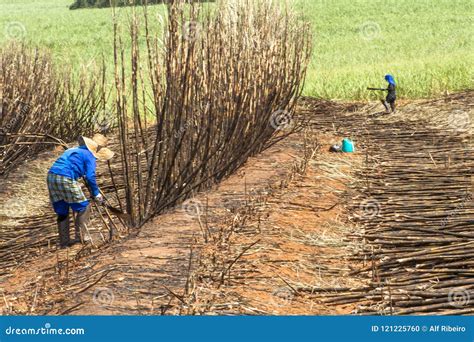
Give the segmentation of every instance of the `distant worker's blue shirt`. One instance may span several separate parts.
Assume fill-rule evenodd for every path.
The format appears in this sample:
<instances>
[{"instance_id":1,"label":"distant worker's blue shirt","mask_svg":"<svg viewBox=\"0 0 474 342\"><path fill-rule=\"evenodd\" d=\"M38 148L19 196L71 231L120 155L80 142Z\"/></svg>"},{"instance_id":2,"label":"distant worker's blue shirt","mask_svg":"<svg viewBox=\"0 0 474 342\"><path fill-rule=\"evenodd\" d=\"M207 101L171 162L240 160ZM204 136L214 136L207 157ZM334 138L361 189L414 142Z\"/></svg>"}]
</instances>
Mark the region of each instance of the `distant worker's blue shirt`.
<instances>
[{"instance_id":1,"label":"distant worker's blue shirt","mask_svg":"<svg viewBox=\"0 0 474 342\"><path fill-rule=\"evenodd\" d=\"M96 197L99 193L96 177L96 159L92 153L88 150L86 146L79 146L81 147L72 148L65 151L56 161L52 166L49 171L51 173L77 180L82 177L85 177L91 192L92 196Z\"/></svg>"}]
</instances>

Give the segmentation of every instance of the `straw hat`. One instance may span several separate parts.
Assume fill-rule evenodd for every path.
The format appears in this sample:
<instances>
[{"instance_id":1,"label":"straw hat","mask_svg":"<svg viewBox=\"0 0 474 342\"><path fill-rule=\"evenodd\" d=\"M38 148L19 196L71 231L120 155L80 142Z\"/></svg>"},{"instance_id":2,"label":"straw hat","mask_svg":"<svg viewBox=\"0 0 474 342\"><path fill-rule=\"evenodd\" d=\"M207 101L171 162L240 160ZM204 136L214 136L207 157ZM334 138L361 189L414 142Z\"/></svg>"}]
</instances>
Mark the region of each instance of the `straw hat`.
<instances>
[{"instance_id":1,"label":"straw hat","mask_svg":"<svg viewBox=\"0 0 474 342\"><path fill-rule=\"evenodd\" d=\"M95 134L93 138L91 139L83 136L79 137L78 141L81 146L85 145L88 149L97 159L106 161L109 160L114 156L114 152L109 149L105 147L108 142L107 138L101 134Z\"/></svg>"}]
</instances>

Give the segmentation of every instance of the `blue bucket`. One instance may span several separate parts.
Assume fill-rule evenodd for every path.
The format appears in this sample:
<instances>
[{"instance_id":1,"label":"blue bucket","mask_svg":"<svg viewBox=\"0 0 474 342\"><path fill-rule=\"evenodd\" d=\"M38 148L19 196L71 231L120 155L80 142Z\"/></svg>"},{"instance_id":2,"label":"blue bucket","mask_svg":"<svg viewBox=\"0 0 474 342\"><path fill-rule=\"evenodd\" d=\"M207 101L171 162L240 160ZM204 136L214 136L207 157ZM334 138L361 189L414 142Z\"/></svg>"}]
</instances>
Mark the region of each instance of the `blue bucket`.
<instances>
[{"instance_id":1,"label":"blue bucket","mask_svg":"<svg viewBox=\"0 0 474 342\"><path fill-rule=\"evenodd\" d=\"M342 151L344 152L351 153L355 151L354 143L349 139L348 138L344 138L342 142Z\"/></svg>"}]
</instances>

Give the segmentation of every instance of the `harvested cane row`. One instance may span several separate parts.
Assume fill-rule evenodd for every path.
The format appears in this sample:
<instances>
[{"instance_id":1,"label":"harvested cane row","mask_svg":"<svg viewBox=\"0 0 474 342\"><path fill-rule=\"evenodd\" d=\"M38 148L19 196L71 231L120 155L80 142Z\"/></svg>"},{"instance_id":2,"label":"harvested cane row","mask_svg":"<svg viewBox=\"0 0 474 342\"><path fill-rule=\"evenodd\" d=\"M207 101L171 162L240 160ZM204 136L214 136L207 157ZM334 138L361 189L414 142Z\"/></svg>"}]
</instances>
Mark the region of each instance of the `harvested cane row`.
<instances>
[{"instance_id":1,"label":"harvested cane row","mask_svg":"<svg viewBox=\"0 0 474 342\"><path fill-rule=\"evenodd\" d=\"M473 196L474 150L471 142L473 132L451 125L432 127L442 121L444 117L429 122L421 121L408 123L396 117L368 117L350 118L346 116L336 118L345 125L336 124L340 130L359 138L358 143L362 147L366 162L363 168L356 172L358 180L354 185L359 194L348 208L353 220L361 229L359 237L365 241L366 247L363 253L353 256L353 260L366 260L367 266L352 273L370 277L372 285L368 288L354 289L341 289L336 293L324 295L328 304L360 303L358 312L376 314L473 314L474 305L470 299L474 288L474 279L472 270L474 250L474 205ZM462 104L461 108L472 106L473 92L453 96ZM316 120L315 125L328 125L324 121ZM401 116L412 116L408 109ZM443 103L452 102L448 96Z\"/></svg>"}]
</instances>

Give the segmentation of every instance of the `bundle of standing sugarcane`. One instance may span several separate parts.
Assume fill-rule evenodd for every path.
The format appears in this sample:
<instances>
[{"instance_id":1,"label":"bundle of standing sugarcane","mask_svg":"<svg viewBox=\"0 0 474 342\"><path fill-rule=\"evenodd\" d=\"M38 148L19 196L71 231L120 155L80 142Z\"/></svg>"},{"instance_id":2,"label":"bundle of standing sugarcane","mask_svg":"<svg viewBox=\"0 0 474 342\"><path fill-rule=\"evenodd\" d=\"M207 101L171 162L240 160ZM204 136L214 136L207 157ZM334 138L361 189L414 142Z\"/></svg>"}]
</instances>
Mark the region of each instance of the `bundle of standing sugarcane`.
<instances>
[{"instance_id":1,"label":"bundle of standing sugarcane","mask_svg":"<svg viewBox=\"0 0 474 342\"><path fill-rule=\"evenodd\" d=\"M127 212L132 214L132 226L140 226L150 218L228 175L246 161L248 157L267 147L276 131L288 134L294 130L293 109L299 96L311 50L311 36L309 26L299 21L290 10L282 9L275 1L241 1L223 2L211 11L198 4L189 5L183 0L168 3L168 18L162 20L165 26L163 37L151 33L152 24L146 12L143 16L134 12L130 27L132 48L128 63L119 27L115 25L115 66L116 106L121 144L122 175L125 185ZM143 52L138 41L141 34L146 36L147 50ZM153 136L149 136L150 114L157 125L153 129ZM144 55L147 62L146 68L139 62ZM150 97L145 93L149 83L151 87ZM131 83L126 72L129 68Z\"/></svg>"},{"instance_id":2,"label":"bundle of standing sugarcane","mask_svg":"<svg viewBox=\"0 0 474 342\"><path fill-rule=\"evenodd\" d=\"M67 67L59 71L48 53L20 45L13 44L0 49L0 176L5 175L21 162L34 155L43 148L58 143L57 138L72 141L81 134L91 133L97 126L97 114L105 108L104 72L101 76L81 74L78 79L74 77Z\"/></svg>"}]
</instances>

